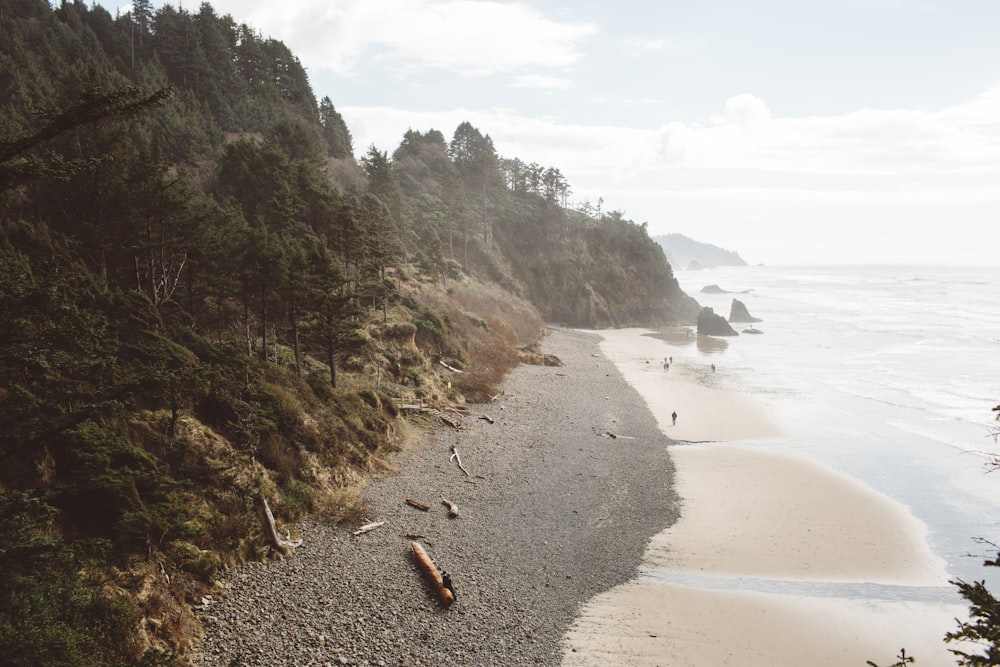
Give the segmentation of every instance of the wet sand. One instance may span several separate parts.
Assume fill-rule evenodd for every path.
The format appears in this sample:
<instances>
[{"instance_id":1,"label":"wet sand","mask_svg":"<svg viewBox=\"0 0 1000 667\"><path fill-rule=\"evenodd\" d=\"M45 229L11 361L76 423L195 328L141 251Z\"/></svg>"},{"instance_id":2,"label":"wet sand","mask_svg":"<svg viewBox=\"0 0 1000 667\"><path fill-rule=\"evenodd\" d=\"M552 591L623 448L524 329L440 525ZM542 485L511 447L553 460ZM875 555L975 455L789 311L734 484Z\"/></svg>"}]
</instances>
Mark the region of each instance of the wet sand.
<instances>
[{"instance_id":1,"label":"wet sand","mask_svg":"<svg viewBox=\"0 0 1000 667\"><path fill-rule=\"evenodd\" d=\"M925 665L955 665L942 638L968 610L962 605L946 603L948 586L944 563L927 547L925 527L904 506L850 478L807 458L767 451L766 440L786 437L768 416L766 404L727 389L695 347L670 345L639 330L602 331L601 349L648 404L664 434L679 442L668 448L677 470L676 490L681 500L680 521L650 540L640 577L592 599L565 638L564 666L617 664L622 666L735 665L746 667L801 664L836 665L892 664L901 646ZM675 357L669 371L662 368L663 356ZM677 410L678 422L673 426L670 413Z\"/></svg>"}]
</instances>

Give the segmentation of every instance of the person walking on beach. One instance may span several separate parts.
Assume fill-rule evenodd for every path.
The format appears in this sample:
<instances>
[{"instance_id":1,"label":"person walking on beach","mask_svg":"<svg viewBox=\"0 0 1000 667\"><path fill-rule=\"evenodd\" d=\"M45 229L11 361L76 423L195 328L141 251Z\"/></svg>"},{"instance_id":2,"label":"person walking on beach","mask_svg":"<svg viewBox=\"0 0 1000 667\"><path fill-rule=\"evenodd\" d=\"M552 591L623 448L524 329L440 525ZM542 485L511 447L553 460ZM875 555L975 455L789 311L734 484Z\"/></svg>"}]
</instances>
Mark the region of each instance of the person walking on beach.
<instances>
[{"instance_id":1,"label":"person walking on beach","mask_svg":"<svg viewBox=\"0 0 1000 667\"><path fill-rule=\"evenodd\" d=\"M676 425L677 418L678 416L676 412L677 411L673 411L671 416L673 425Z\"/></svg>"}]
</instances>

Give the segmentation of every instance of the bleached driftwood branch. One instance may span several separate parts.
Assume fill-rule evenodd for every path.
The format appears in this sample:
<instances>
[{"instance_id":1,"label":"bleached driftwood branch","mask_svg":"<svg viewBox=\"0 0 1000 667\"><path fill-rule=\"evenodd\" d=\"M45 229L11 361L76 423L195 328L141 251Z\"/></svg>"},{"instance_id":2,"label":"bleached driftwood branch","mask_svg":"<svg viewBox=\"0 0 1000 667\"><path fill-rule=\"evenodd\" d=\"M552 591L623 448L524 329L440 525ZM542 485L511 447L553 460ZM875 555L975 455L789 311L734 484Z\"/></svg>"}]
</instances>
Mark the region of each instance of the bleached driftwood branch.
<instances>
[{"instance_id":1,"label":"bleached driftwood branch","mask_svg":"<svg viewBox=\"0 0 1000 667\"><path fill-rule=\"evenodd\" d=\"M385 521L379 521L377 522L371 522L362 526L357 530L353 531L353 535L356 536L369 532L378 528L385 524Z\"/></svg>"},{"instance_id":2,"label":"bleached driftwood branch","mask_svg":"<svg viewBox=\"0 0 1000 667\"><path fill-rule=\"evenodd\" d=\"M471 476L469 472L463 466L456 447L452 445L451 449L453 453L452 454L449 460L452 461L452 460L456 461L458 466L467 476Z\"/></svg>"},{"instance_id":3,"label":"bleached driftwood branch","mask_svg":"<svg viewBox=\"0 0 1000 667\"><path fill-rule=\"evenodd\" d=\"M290 532L283 536L278 532L273 514L267 500L262 496L257 496L255 503L256 509L263 528L266 540L281 553L286 553L289 549L293 549L298 547L302 544L302 540L290 540Z\"/></svg>"}]
</instances>

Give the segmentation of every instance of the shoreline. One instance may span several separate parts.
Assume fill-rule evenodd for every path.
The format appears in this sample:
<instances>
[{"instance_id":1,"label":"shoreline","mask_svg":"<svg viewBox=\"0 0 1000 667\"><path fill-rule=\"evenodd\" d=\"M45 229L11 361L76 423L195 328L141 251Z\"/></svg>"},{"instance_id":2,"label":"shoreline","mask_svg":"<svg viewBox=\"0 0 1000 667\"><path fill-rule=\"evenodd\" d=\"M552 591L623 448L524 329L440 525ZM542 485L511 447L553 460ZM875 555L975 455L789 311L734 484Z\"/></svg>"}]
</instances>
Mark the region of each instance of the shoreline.
<instances>
[{"instance_id":1,"label":"shoreline","mask_svg":"<svg viewBox=\"0 0 1000 667\"><path fill-rule=\"evenodd\" d=\"M803 456L767 452L766 440L786 436L767 416L766 406L728 390L702 367L710 363L687 350L638 330L603 331L601 348L648 404L664 433L682 440L713 441L710 445L673 444L668 449L677 469L676 488L681 503L680 520L650 540L639 578L596 597L585 606L566 639L563 667L615 664L637 667L738 664L745 667L804 663L830 665L864 664L868 660L890 665L900 645L924 664L954 664L942 637L966 611L961 605L906 599L906 587L948 587L943 560L932 553L926 541L926 529L905 507L850 478ZM655 579L654 573L692 574L707 577L826 583L865 582L899 585L903 600L877 600L844 596L702 587ZM680 403L689 417L684 429L672 425L667 416ZM670 371L657 373L649 362L665 355L676 357ZM728 417L723 427L712 423L720 414Z\"/></svg>"}]
</instances>

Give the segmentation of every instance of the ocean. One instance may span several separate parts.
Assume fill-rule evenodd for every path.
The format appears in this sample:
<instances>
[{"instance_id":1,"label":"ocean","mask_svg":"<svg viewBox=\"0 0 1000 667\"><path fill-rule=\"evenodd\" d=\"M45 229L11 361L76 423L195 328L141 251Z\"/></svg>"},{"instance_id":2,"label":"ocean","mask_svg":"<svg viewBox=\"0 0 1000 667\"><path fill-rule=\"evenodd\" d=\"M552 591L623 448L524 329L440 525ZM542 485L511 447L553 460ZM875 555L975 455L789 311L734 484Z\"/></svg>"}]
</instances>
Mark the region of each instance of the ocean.
<instances>
[{"instance_id":1,"label":"ocean","mask_svg":"<svg viewBox=\"0 0 1000 667\"><path fill-rule=\"evenodd\" d=\"M992 408L1000 403L1000 269L990 267L899 266L827 266L791 267L750 266L675 272L684 291L728 319L733 298L743 301L752 316L763 320L753 325L761 333L689 343L685 353L718 368L712 381L754 396L772 415L789 437L739 444L796 453L827 464L905 505L927 528L931 549L946 561L950 578L987 581L995 592L1000 592L1000 568L983 568L982 561L996 550L977 542L978 537L1000 544L1000 471L990 474L988 464L1000 451L992 436L997 424ZM708 285L716 285L726 293L701 292ZM750 325L736 324L738 332Z\"/></svg>"}]
</instances>

